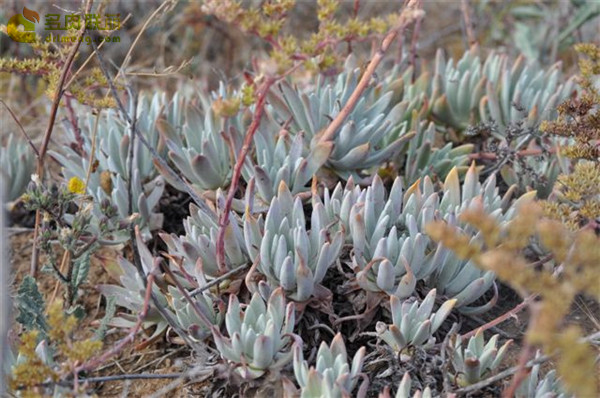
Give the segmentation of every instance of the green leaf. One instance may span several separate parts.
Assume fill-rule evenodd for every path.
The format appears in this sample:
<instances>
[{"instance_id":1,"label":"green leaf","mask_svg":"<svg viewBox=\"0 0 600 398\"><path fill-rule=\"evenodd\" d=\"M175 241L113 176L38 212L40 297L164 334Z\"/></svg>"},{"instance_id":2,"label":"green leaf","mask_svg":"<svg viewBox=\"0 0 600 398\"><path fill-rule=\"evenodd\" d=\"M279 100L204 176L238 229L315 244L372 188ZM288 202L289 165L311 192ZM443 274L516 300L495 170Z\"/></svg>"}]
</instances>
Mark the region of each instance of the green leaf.
<instances>
[{"instance_id":1,"label":"green leaf","mask_svg":"<svg viewBox=\"0 0 600 398\"><path fill-rule=\"evenodd\" d=\"M95 333L94 339L100 341L104 340L108 327L108 323L111 321L115 314L116 310L116 296L107 296L106 299L106 305L105 314L103 318L101 319L100 324L98 328Z\"/></svg>"},{"instance_id":2,"label":"green leaf","mask_svg":"<svg viewBox=\"0 0 600 398\"><path fill-rule=\"evenodd\" d=\"M36 281L33 277L27 275L23 280L18 290L17 296L15 300L19 313L16 320L28 330L37 330L41 332L43 338L45 338L48 327L46 318L44 313L45 309L45 305L44 300L38 289Z\"/></svg>"},{"instance_id":3,"label":"green leaf","mask_svg":"<svg viewBox=\"0 0 600 398\"><path fill-rule=\"evenodd\" d=\"M90 264L90 250L74 261L73 268L73 272L71 282L71 284L75 291L87 278L89 272Z\"/></svg>"}]
</instances>

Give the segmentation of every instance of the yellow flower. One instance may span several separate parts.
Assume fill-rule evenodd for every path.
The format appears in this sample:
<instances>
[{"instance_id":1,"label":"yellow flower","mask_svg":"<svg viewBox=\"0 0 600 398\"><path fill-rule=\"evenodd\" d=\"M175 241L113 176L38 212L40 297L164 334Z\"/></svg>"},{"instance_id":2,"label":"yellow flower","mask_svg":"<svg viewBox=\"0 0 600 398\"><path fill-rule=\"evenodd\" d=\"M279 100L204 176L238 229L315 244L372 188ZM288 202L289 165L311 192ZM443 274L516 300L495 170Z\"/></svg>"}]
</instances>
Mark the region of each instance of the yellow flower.
<instances>
[{"instance_id":1,"label":"yellow flower","mask_svg":"<svg viewBox=\"0 0 600 398\"><path fill-rule=\"evenodd\" d=\"M72 193L79 194L84 194L85 192L85 184L80 178L76 177L71 177L73 178L70 178L67 185L67 189Z\"/></svg>"}]
</instances>

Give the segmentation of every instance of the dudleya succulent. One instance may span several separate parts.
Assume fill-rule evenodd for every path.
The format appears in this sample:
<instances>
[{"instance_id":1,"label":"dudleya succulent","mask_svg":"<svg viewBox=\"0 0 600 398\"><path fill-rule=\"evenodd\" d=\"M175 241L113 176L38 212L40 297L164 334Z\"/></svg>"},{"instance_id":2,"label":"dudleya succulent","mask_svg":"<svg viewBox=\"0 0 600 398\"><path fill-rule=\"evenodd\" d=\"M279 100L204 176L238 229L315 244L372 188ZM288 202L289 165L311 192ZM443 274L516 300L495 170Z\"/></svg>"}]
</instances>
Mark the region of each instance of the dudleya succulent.
<instances>
[{"instance_id":1,"label":"dudleya succulent","mask_svg":"<svg viewBox=\"0 0 600 398\"><path fill-rule=\"evenodd\" d=\"M328 221L321 203L314 203L311 215L311 230L307 232L303 206L299 198L294 198L286 185L282 181L277 195L272 201L263 224L261 215L257 218L247 214L244 223L244 235L247 249L251 258L258 258L257 270L266 277L267 283L272 289L282 287L288 297L295 301L302 302L307 300L315 293L329 268L338 257L345 237L341 231L330 234L328 230Z\"/></svg>"},{"instance_id":2,"label":"dudleya succulent","mask_svg":"<svg viewBox=\"0 0 600 398\"><path fill-rule=\"evenodd\" d=\"M300 398L335 398L350 397L357 384L361 372L365 354L365 348L361 347L356 353L350 366L348 362L348 357L342 335L338 332L329 346L323 341L320 346L316 358L316 365L310 367L304 359L301 345L294 344L294 372L296 380L300 386Z\"/></svg>"},{"instance_id":3,"label":"dudleya succulent","mask_svg":"<svg viewBox=\"0 0 600 398\"><path fill-rule=\"evenodd\" d=\"M365 91L339 130L329 140L333 142L333 151L325 164L341 177L346 179L362 170L366 170L389 160L398 153L405 142L413 134L407 134L390 141L388 136L394 133L404 115L403 106L399 104L394 105L390 103L394 93L378 85L373 81ZM326 83L320 76L315 85L303 92L284 82L279 87L279 92L273 92L271 102L277 115L283 122L292 117L290 128L293 133L304 132L312 148L322 142L320 134L340 111L357 85L361 72L354 64L355 60L351 57L346 61L345 70L333 83Z\"/></svg>"},{"instance_id":4,"label":"dudleya succulent","mask_svg":"<svg viewBox=\"0 0 600 398\"><path fill-rule=\"evenodd\" d=\"M247 307L242 309L238 297L234 295L230 295L229 305L225 317L225 323L228 337L223 336L217 328L213 328L213 337L218 350L222 357L230 363L238 374L245 379L254 379L262 376L268 371L276 372L292 360L293 353L292 344L295 315L294 303L289 302L286 307L283 289L279 288L272 293L266 305L260 294L255 293Z\"/></svg>"},{"instance_id":5,"label":"dudleya succulent","mask_svg":"<svg viewBox=\"0 0 600 398\"><path fill-rule=\"evenodd\" d=\"M496 346L499 335L494 335L486 344L484 338L482 329L479 329L474 336L469 339L467 347L462 348L463 339L459 336L457 336L454 343L451 348L452 353L450 357L454 371L451 377L462 387L476 383L491 375L500 365L513 340L509 340L498 350Z\"/></svg>"},{"instance_id":6,"label":"dudleya succulent","mask_svg":"<svg viewBox=\"0 0 600 398\"><path fill-rule=\"evenodd\" d=\"M408 347L415 347L433 344L435 339L433 335L448 316L456 303L455 299L445 301L434 314L433 309L435 302L436 290L432 289L423 300L420 304L414 300L408 300L402 301L396 296L390 296L390 310L392 318L392 324L388 325L380 321L376 325L376 331L380 338L387 343L390 348L397 353L401 353ZM410 357L405 355L406 358Z\"/></svg>"},{"instance_id":7,"label":"dudleya succulent","mask_svg":"<svg viewBox=\"0 0 600 398\"><path fill-rule=\"evenodd\" d=\"M4 195L2 199L8 202L14 201L24 193L34 170L34 154L28 143L18 140L12 134L8 136L6 144L0 147L0 172L3 178L1 183L5 184Z\"/></svg>"}]
</instances>

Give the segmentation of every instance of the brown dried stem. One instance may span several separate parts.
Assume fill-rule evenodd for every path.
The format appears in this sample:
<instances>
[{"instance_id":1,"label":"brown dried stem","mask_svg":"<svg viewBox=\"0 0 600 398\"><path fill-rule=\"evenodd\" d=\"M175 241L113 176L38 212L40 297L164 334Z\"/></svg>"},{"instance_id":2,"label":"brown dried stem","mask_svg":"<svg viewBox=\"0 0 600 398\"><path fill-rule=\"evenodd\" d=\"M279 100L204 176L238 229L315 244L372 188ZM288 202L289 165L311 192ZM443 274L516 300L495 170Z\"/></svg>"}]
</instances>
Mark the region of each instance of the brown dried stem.
<instances>
[{"instance_id":1,"label":"brown dried stem","mask_svg":"<svg viewBox=\"0 0 600 398\"><path fill-rule=\"evenodd\" d=\"M38 153L37 174L42 181L43 177L45 162L45 157L53 130L59 105L63 95L65 82L79 48L82 40L77 40L74 44L65 61L58 82L50 112L50 116L46 130L44 134L41 146ZM36 213L32 255L30 270L30 274L35 277L37 273L39 258L39 248L37 242L41 221L41 211L37 209ZM88 15L92 6L93 0L88 0L83 13ZM87 25L83 24L77 36L81 39L85 35Z\"/></svg>"},{"instance_id":2,"label":"brown dried stem","mask_svg":"<svg viewBox=\"0 0 600 398\"><path fill-rule=\"evenodd\" d=\"M220 272L224 275L228 270L225 260L224 240L226 228L229 222L229 217L234 197L238 187L242 169L245 159L252 145L252 141L255 134L259 127L266 103L267 95L271 87L278 79L272 76L265 79L258 89L257 94L257 99L253 116L251 123L246 133L242 147L240 150L234 169L224 208L219 218L219 228L216 245L216 257Z\"/></svg>"}]
</instances>

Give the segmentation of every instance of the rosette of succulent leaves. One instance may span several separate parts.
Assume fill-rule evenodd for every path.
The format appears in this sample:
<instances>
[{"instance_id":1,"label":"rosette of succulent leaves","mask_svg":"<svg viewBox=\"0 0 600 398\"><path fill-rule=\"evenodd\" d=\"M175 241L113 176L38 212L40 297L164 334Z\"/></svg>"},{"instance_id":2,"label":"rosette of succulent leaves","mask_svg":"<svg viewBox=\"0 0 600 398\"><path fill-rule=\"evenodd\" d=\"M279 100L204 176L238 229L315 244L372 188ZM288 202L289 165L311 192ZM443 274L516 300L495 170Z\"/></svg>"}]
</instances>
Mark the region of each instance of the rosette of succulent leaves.
<instances>
[{"instance_id":1,"label":"rosette of succulent leaves","mask_svg":"<svg viewBox=\"0 0 600 398\"><path fill-rule=\"evenodd\" d=\"M540 365L536 364L532 368L526 379L521 383L515 394L515 398L568 398L573 396L566 393L561 381L557 378L555 369L549 371L542 377L542 371ZM536 360L539 356L539 352L536 356Z\"/></svg>"},{"instance_id":2,"label":"rosette of succulent leaves","mask_svg":"<svg viewBox=\"0 0 600 398\"><path fill-rule=\"evenodd\" d=\"M512 186L502 198L499 194L494 174L481 184L478 170L473 163L469 168L461 187L456 167L449 172L440 193L429 177L419 180L405 191L400 177L395 180L388 195L380 178L376 176L371 185L362 190L349 181L344 189L339 183L331 194L325 189L323 205L332 229L338 228L347 232L345 241L352 244L351 266L356 274L355 283L365 290L382 298L388 295L395 295L401 298L409 297L414 291L417 281L422 280L429 289L436 288L439 293L457 300L456 306L462 312L484 312L495 304L496 295L486 303L471 306L495 285L493 273L481 270L469 261L461 260L441 245L433 242L424 231L424 226L433 220L442 219L455 225L458 214L473 206L482 206L485 211L502 222L510 220L521 202L534 196L536 192L530 192L511 204L511 197L516 188ZM482 240L476 232L464 225L465 230L477 243Z\"/></svg>"},{"instance_id":3,"label":"rosette of succulent leaves","mask_svg":"<svg viewBox=\"0 0 600 398\"><path fill-rule=\"evenodd\" d=\"M329 221L322 204L315 201L312 208L310 222L311 229L307 232L303 204L299 197L295 198L285 183L281 182L276 196L272 199L266 215L250 212L254 187L249 187L247 199L247 211L241 218L233 211L225 235L225 256L228 270L246 264L255 264L246 279L249 289L254 292L259 290L258 278L267 280L261 285L264 294L281 287L288 298L298 302L304 302L315 296L319 296L328 293L321 283L327 271L339 256L344 240L343 231L329 232ZM172 258L180 259L182 266L191 273L195 268L200 269L207 281L213 279L221 275L216 259L216 238L218 227L216 222L205 217L196 207L192 205L190 217L183 221L186 234L181 236L162 234L162 238L168 246L169 254Z\"/></svg>"},{"instance_id":4,"label":"rosette of succulent leaves","mask_svg":"<svg viewBox=\"0 0 600 398\"><path fill-rule=\"evenodd\" d=\"M329 233L329 224L323 205L317 202L313 203L310 221L310 231L307 231L303 205L299 197L294 198L287 186L282 181L277 196L272 200L264 221L261 214L257 217L247 213L244 222L244 235L246 247L251 259L257 259L256 270L266 278L266 284L272 289L282 287L287 297L298 302L304 302L314 296L321 297L328 291L321 284L329 267L338 259L344 240L343 231ZM246 279L249 288L253 290L258 287L252 281L252 271Z\"/></svg>"},{"instance_id":5,"label":"rosette of succulent leaves","mask_svg":"<svg viewBox=\"0 0 600 398\"><path fill-rule=\"evenodd\" d=\"M433 103L432 110L433 117L463 132L468 125L475 126L480 122L494 126L490 130L491 135L486 146L513 152L530 148L555 147L561 143L557 140L549 137L540 137L537 131L540 121L556 119L556 106L574 92L575 88L574 76L564 81L560 71L560 63L556 63L545 71L534 64L527 64L523 55L511 64L506 55L491 53L482 64L477 54L478 48L472 47L455 66L451 63L446 63L441 51L436 58L435 77L432 92ZM502 175L509 185L517 181L523 187L529 185L536 189L542 185L551 187L559 172L556 157L529 157L525 160L514 162L512 166L513 172L509 173L511 168L505 167ZM531 178L531 172L544 178Z\"/></svg>"},{"instance_id":6,"label":"rosette of succulent leaves","mask_svg":"<svg viewBox=\"0 0 600 398\"><path fill-rule=\"evenodd\" d=\"M231 177L233 153L237 156L237 151L241 146L241 136L244 132L244 120L246 115L237 111L232 115L219 115L214 111L212 106L216 102L235 95L227 92L225 86L221 84L218 91L209 96L200 93L187 102L181 119L178 124L166 123L162 124L160 131L168 151L168 157L189 183L200 192L226 187ZM164 176L170 184L179 189L184 190L179 183L170 179L168 173L162 172Z\"/></svg>"},{"instance_id":7,"label":"rosette of succulent leaves","mask_svg":"<svg viewBox=\"0 0 600 398\"><path fill-rule=\"evenodd\" d=\"M456 300L454 299L445 301L434 314L433 310L436 296L436 290L432 289L423 300L420 304L417 300L409 299L403 301L393 295L389 297L392 324L387 324L379 320L376 325L376 331L379 337L396 353L401 354L400 359L406 361L412 357L412 350L417 347L428 347L436 341L433 335L439 328L455 306Z\"/></svg>"},{"instance_id":8,"label":"rosette of succulent leaves","mask_svg":"<svg viewBox=\"0 0 600 398\"><path fill-rule=\"evenodd\" d=\"M498 350L496 346L499 335L494 335L486 344L482 329L479 329L474 336L469 339L467 346L463 348L463 339L459 336L456 337L454 344L450 347L451 353L450 359L453 367L453 373L449 375L451 380L453 380L458 386L463 387L476 383L490 376L498 368L513 340L509 340Z\"/></svg>"},{"instance_id":9,"label":"rosette of succulent leaves","mask_svg":"<svg viewBox=\"0 0 600 398\"><path fill-rule=\"evenodd\" d=\"M260 377L267 372L278 372L293 359L292 339L300 339L293 334L295 319L294 303L285 304L285 297L282 289L275 289L266 302L259 293L254 293L250 302L243 310L236 294L230 295L228 308L225 317L225 326L229 337L225 337L217 327L212 329L214 340L220 354L243 379L254 379Z\"/></svg>"},{"instance_id":10,"label":"rosette of succulent leaves","mask_svg":"<svg viewBox=\"0 0 600 398\"><path fill-rule=\"evenodd\" d=\"M300 398L314 398L318 397L329 398L351 397L361 374L365 353L365 347L361 347L353 357L351 364L348 363L348 356L342 335L337 333L329 346L325 342L321 342L315 361L315 366L310 366L304 358L301 345L295 343L294 348L293 368L296 381L300 387ZM368 381L366 377L361 385L366 388Z\"/></svg>"},{"instance_id":11,"label":"rosette of succulent leaves","mask_svg":"<svg viewBox=\"0 0 600 398\"><path fill-rule=\"evenodd\" d=\"M183 272L171 271L170 279L159 273L160 268L155 266L159 259L154 257L143 241L138 230L136 238L142 269L146 277L154 275L155 282L152 286L152 292L156 299L150 301L149 308L142 324L144 330L154 330L147 340L151 341L161 335L170 327L176 327L187 333L183 338L183 342L188 344L202 341L211 335L211 327L218 326L223 322L223 312L217 299L207 290L193 295L192 290L197 289L202 284L206 284L202 274L196 273L189 275ZM144 307L147 286L136 267L125 258L120 257L117 262L106 264L105 268L113 280L119 283L118 285L104 284L98 286L98 290L108 299L114 300L116 305L129 311L119 312L107 323L111 326L123 328L132 328L138 320L138 315ZM166 313L168 319L158 310L157 305ZM171 340L176 343L182 343L180 338Z\"/></svg>"},{"instance_id":12,"label":"rosette of succulent leaves","mask_svg":"<svg viewBox=\"0 0 600 398\"><path fill-rule=\"evenodd\" d=\"M407 371L403 377L394 396L396 398L433 398L432 392L429 386L425 387L422 391L417 388L411 396L412 379ZM392 398L388 387L387 386L381 394L380 392L379 398Z\"/></svg>"},{"instance_id":13,"label":"rosette of succulent leaves","mask_svg":"<svg viewBox=\"0 0 600 398\"><path fill-rule=\"evenodd\" d=\"M285 81L278 85L278 89L272 91L269 100L280 125L291 119L288 130L295 135L303 131L310 150L315 150L324 142L333 142L333 149L324 165L343 179L353 176L355 180L360 181L362 171L370 170L390 160L399 154L405 144L414 134L407 132L402 135L398 134L399 124L406 116L406 105L391 103L395 93L387 83L392 80L393 74L384 82L378 82L374 78L369 84L339 130L331 137L324 138L321 133L339 113L341 109L357 86L361 73L360 68L356 67L354 57L349 57L345 64L345 70L332 81L320 75L315 82L302 90ZM395 140L389 138L395 135Z\"/></svg>"},{"instance_id":14,"label":"rosette of succulent leaves","mask_svg":"<svg viewBox=\"0 0 600 398\"><path fill-rule=\"evenodd\" d=\"M150 231L160 228L163 222L163 215L155 211L164 190L164 181L154 166L152 154L136 137L133 152L133 160L130 159L131 128L116 109L108 109L101 114L96 126L96 116L91 114L87 117L79 120L80 133L76 135L71 125L67 125L66 131L70 142L59 151L50 151L51 155L61 164L64 178L68 180L75 177L88 182L85 188L87 194L91 196L96 204L108 198L118 210L119 216L123 219L129 218L129 206L128 189L131 163L133 169L131 182L132 212L139 214L137 223L141 228L144 238L149 239ZM159 131L165 120L172 125L181 125L183 116L183 99L176 95L171 102L167 100L166 93L150 96L141 96L138 103L136 124L139 131L159 154L164 154L165 150L164 144L160 137ZM130 115L135 113L134 101L128 103Z\"/></svg>"},{"instance_id":15,"label":"rosette of succulent leaves","mask_svg":"<svg viewBox=\"0 0 600 398\"><path fill-rule=\"evenodd\" d=\"M2 184L4 184L4 197L0 199L6 202L11 202L17 200L25 191L29 182L31 181L31 176L34 171L35 161L34 153L28 143L16 138L11 133L4 144L0 148L0 171L2 178Z\"/></svg>"}]
</instances>

